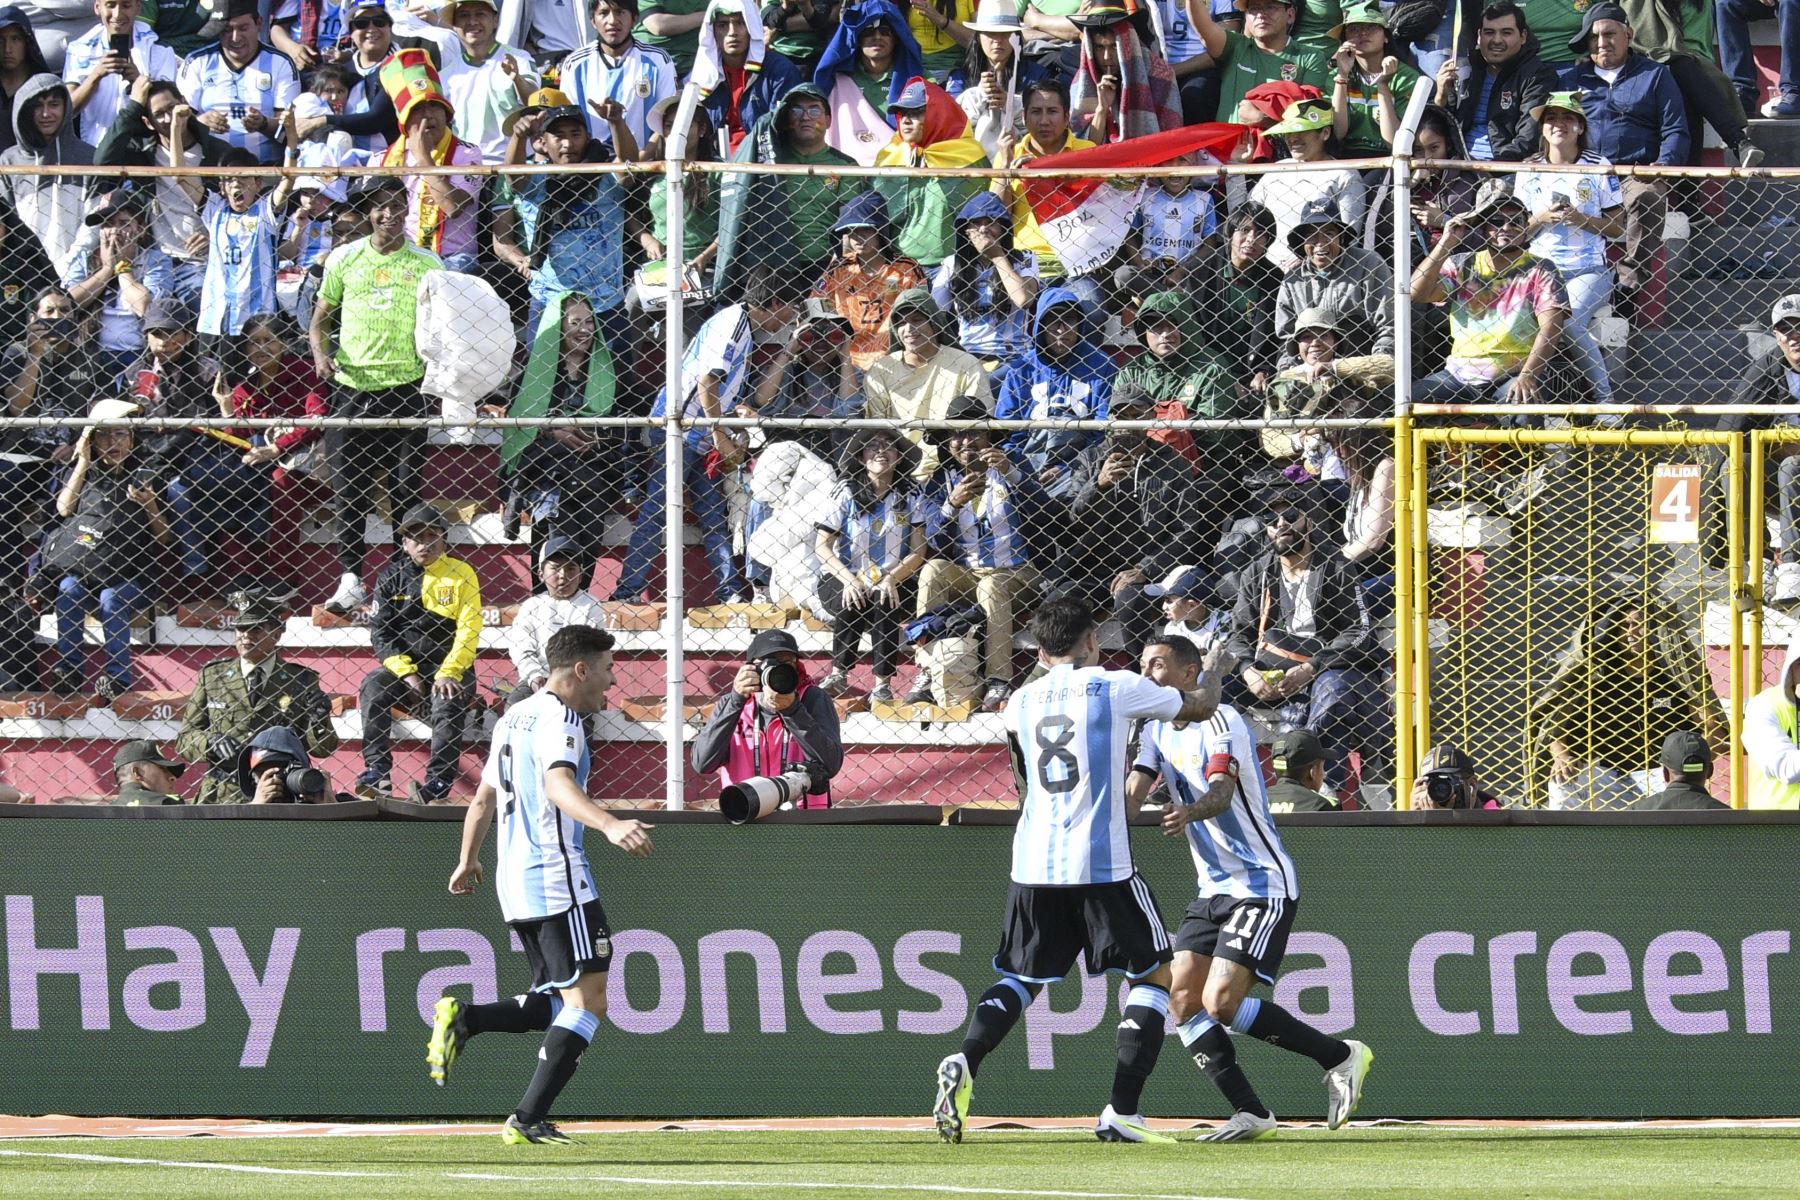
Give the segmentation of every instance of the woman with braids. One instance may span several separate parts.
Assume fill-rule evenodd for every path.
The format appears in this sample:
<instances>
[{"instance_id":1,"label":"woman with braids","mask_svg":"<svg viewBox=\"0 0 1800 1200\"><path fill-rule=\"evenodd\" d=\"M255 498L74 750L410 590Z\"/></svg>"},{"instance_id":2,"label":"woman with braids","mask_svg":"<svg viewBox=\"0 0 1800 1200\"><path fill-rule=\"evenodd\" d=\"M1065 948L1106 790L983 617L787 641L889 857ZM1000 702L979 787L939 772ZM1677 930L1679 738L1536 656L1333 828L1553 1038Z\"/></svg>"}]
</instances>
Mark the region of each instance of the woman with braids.
<instances>
[{"instance_id":1,"label":"woman with braids","mask_svg":"<svg viewBox=\"0 0 1800 1200\"><path fill-rule=\"evenodd\" d=\"M1720 754L1728 744L1728 731L1701 653L1685 618L1661 597L1617 592L1596 597L1590 615L1575 631L1546 688L1531 703L1527 719L1536 765L1548 756L1548 807L1555 809L1617 809L1660 787L1659 756L1664 737L1678 729L1697 729Z\"/></svg>"},{"instance_id":2,"label":"woman with braids","mask_svg":"<svg viewBox=\"0 0 1800 1200\"><path fill-rule=\"evenodd\" d=\"M954 313L957 323L957 341L961 348L983 360L990 370L990 387L999 389L1005 363L1031 346L1030 316L1040 287L1035 254L1013 248L1011 213L1004 200L986 190L971 198L958 213L955 226L959 248L937 268L932 281L932 299L942 308Z\"/></svg>"}]
</instances>

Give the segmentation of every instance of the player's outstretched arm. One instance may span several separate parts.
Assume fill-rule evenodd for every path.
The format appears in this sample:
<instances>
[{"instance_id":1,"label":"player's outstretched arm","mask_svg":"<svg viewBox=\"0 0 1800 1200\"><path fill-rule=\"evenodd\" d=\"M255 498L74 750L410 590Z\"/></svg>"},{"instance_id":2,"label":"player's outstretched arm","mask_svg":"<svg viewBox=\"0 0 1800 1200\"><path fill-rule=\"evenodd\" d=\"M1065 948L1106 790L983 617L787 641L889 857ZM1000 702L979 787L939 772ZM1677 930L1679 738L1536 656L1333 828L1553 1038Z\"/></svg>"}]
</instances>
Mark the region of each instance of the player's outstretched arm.
<instances>
[{"instance_id":1,"label":"player's outstretched arm","mask_svg":"<svg viewBox=\"0 0 1800 1200\"><path fill-rule=\"evenodd\" d=\"M573 768L555 767L545 773L545 791L557 808L574 820L601 833L610 842L634 857L648 857L653 850L649 831L655 826L633 819L620 819L598 805L577 785Z\"/></svg>"},{"instance_id":2,"label":"player's outstretched arm","mask_svg":"<svg viewBox=\"0 0 1800 1200\"><path fill-rule=\"evenodd\" d=\"M478 856L493 818L495 793L490 785L481 783L465 814L459 863L450 878L449 890L452 894L467 895L482 881L483 872Z\"/></svg>"}]
</instances>

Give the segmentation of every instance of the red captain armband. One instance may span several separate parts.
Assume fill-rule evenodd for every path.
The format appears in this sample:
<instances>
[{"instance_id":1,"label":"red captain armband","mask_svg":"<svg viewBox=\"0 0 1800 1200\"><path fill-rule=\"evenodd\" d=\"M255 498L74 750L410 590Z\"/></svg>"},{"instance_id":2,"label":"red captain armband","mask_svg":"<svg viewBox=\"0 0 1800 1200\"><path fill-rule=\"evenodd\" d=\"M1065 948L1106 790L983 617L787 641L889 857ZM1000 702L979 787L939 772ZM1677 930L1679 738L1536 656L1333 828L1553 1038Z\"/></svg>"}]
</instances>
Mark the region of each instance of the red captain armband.
<instances>
[{"instance_id":1,"label":"red captain armband","mask_svg":"<svg viewBox=\"0 0 1800 1200\"><path fill-rule=\"evenodd\" d=\"M1234 779L1238 778L1239 770L1238 765L1234 756L1228 753L1218 753L1209 757L1206 765L1205 776L1208 782L1220 776L1229 776Z\"/></svg>"}]
</instances>

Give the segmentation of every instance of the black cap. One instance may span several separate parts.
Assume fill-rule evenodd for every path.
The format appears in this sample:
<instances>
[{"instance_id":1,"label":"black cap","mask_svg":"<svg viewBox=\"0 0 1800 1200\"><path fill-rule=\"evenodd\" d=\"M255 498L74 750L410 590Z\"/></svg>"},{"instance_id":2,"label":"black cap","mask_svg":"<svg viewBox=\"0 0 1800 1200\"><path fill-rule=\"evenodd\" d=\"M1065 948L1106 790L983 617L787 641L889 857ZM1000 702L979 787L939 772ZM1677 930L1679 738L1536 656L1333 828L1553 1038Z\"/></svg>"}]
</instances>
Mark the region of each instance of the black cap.
<instances>
[{"instance_id":1,"label":"black cap","mask_svg":"<svg viewBox=\"0 0 1800 1200\"><path fill-rule=\"evenodd\" d=\"M1578 54L1585 52L1593 26L1601 20L1609 20L1630 27L1630 20L1624 9L1618 4L1605 2L1591 6L1585 13L1579 31L1568 40L1568 47Z\"/></svg>"},{"instance_id":2,"label":"black cap","mask_svg":"<svg viewBox=\"0 0 1800 1200\"><path fill-rule=\"evenodd\" d=\"M1437 771L1453 771L1466 776L1474 774L1475 766L1474 761L1454 743L1445 742L1433 747L1426 755L1420 767L1421 774Z\"/></svg>"},{"instance_id":3,"label":"black cap","mask_svg":"<svg viewBox=\"0 0 1800 1200\"><path fill-rule=\"evenodd\" d=\"M170 770L179 776L185 769L186 763L163 756L155 743L148 740L134 740L125 743L116 753L114 759L114 767L115 773L131 763L147 762Z\"/></svg>"},{"instance_id":4,"label":"black cap","mask_svg":"<svg viewBox=\"0 0 1800 1200\"><path fill-rule=\"evenodd\" d=\"M1296 772L1314 763L1324 761L1326 756L1323 746L1316 734L1304 727L1281 733L1271 745L1272 764L1275 770L1282 773Z\"/></svg>"},{"instance_id":5,"label":"black cap","mask_svg":"<svg viewBox=\"0 0 1800 1200\"><path fill-rule=\"evenodd\" d=\"M170 297L150 299L141 320L142 327L146 332L157 331L192 330L195 326L195 316L192 309L183 301Z\"/></svg>"},{"instance_id":6,"label":"black cap","mask_svg":"<svg viewBox=\"0 0 1800 1200\"><path fill-rule=\"evenodd\" d=\"M356 211L366 211L379 197L391 193L406 193L406 183L397 176L387 175L363 176L356 181L350 191L348 202Z\"/></svg>"},{"instance_id":7,"label":"black cap","mask_svg":"<svg viewBox=\"0 0 1800 1200\"><path fill-rule=\"evenodd\" d=\"M429 527L444 531L448 530L449 522L443 513L434 506L423 503L419 503L409 508L395 528L397 532L420 527Z\"/></svg>"},{"instance_id":8,"label":"black cap","mask_svg":"<svg viewBox=\"0 0 1800 1200\"><path fill-rule=\"evenodd\" d=\"M1670 771L1682 774L1709 774L1714 763L1714 751L1702 734L1694 730L1678 730L1669 734L1663 742L1661 754L1661 764Z\"/></svg>"},{"instance_id":9,"label":"black cap","mask_svg":"<svg viewBox=\"0 0 1800 1200\"><path fill-rule=\"evenodd\" d=\"M147 211L152 197L151 191L126 183L105 194L95 208L84 217L84 224L88 226L100 226L120 211L136 211L141 216Z\"/></svg>"},{"instance_id":10,"label":"black cap","mask_svg":"<svg viewBox=\"0 0 1800 1200\"><path fill-rule=\"evenodd\" d=\"M770 629L758 633L751 643L746 655L746 661L756 662L776 653L787 652L797 655L801 652L795 637L784 629Z\"/></svg>"}]
</instances>

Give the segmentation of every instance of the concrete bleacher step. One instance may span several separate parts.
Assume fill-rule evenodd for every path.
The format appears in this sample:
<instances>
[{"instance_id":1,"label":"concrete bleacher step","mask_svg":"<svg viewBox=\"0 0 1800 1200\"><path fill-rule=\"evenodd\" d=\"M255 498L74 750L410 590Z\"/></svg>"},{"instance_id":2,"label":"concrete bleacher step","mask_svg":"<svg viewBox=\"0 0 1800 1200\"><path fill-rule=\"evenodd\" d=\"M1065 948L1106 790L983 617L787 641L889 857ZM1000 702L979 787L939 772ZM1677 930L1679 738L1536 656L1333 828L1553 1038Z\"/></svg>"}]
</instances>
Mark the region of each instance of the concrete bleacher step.
<instances>
[{"instance_id":1,"label":"concrete bleacher step","mask_svg":"<svg viewBox=\"0 0 1800 1200\"><path fill-rule=\"evenodd\" d=\"M1730 331L1749 324L1766 330L1771 308L1780 297L1800 290L1800 257L1789 257L1782 262L1783 276L1766 278L1736 277L1721 279L1682 279L1665 294L1663 320L1665 329ZM1633 340L1656 330L1634 330Z\"/></svg>"},{"instance_id":2,"label":"concrete bleacher step","mask_svg":"<svg viewBox=\"0 0 1800 1200\"><path fill-rule=\"evenodd\" d=\"M1744 330L1728 327L1722 322L1712 327L1678 325L1660 329L1634 329L1627 350L1620 356L1619 365L1627 374L1653 378L1694 380L1735 378L1741 371L1750 351L1749 335ZM1765 322L1768 314L1766 305L1761 316ZM1701 397L1691 396L1689 402L1699 402Z\"/></svg>"}]
</instances>

